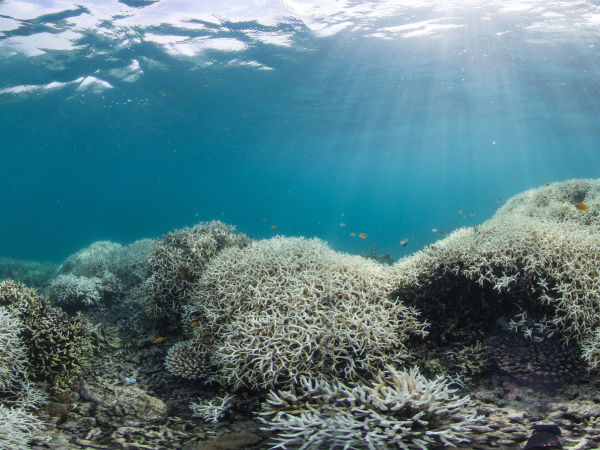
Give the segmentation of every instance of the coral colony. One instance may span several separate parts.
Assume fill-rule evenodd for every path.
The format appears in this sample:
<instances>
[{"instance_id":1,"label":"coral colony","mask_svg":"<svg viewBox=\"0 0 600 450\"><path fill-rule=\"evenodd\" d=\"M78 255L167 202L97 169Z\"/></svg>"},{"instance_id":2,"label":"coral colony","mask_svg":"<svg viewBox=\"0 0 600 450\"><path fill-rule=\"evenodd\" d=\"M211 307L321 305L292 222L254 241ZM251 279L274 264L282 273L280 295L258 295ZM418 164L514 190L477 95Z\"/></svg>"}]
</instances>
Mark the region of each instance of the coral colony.
<instances>
[{"instance_id":1,"label":"coral colony","mask_svg":"<svg viewBox=\"0 0 600 450\"><path fill-rule=\"evenodd\" d=\"M580 369L594 370L600 363L600 180L572 180L524 192L506 201L492 218L479 226L457 229L443 239L390 265L335 251L319 239L279 236L254 242L231 226L216 221L176 230L156 240L142 240L125 247L102 240L66 260L47 287L48 300L21 283L7 280L0 283L0 388L4 396L0 412L0 440L17 448L27 448L28 436L42 426L34 414L42 395L31 382L41 381L54 390L69 389L106 338L77 311L97 311L126 302L129 329L138 315L163 321L178 335L153 340L169 347L164 366L170 373L202 383L216 382L224 390L252 389L269 391L258 416L274 448L379 448L424 449L436 446L468 445L473 435L487 430L485 417L478 414L470 397L459 395L460 383L446 374L459 373L467 380L490 364L513 380L559 384ZM190 404L194 415L212 423L221 420L232 406L232 393ZM437 351L443 358L425 360L422 352Z\"/></svg>"}]
</instances>

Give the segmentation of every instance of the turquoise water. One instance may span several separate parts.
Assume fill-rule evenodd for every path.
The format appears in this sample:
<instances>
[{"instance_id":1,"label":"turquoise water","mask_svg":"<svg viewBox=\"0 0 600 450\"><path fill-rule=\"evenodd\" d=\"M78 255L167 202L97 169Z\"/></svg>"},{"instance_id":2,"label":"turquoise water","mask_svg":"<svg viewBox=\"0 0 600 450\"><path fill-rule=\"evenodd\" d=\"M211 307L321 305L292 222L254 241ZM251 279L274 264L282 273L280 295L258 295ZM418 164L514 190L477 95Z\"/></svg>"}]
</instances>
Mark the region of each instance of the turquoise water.
<instances>
[{"instance_id":1,"label":"turquoise water","mask_svg":"<svg viewBox=\"0 0 600 450\"><path fill-rule=\"evenodd\" d=\"M4 204L0 210L0 256L57 261L101 238L126 243L206 220L221 219L257 239L279 234L322 237L335 249L364 254L372 248L399 258L440 238L432 229L447 231L480 223L491 216L503 200L523 190L551 182L578 177L598 177L600 166L600 41L600 7L591 2L356 2L340 1L186 2L174 1L0 1L0 190ZM366 240L350 234L366 233Z\"/></svg>"}]
</instances>

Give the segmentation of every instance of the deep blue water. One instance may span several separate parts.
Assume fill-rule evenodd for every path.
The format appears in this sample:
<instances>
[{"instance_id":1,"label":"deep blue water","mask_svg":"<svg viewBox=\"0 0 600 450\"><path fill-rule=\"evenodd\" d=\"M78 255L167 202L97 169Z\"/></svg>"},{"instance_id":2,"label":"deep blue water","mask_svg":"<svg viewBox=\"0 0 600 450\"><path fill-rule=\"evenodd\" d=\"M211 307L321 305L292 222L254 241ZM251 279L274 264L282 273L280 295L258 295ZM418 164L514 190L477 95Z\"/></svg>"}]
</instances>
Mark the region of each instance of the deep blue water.
<instances>
[{"instance_id":1,"label":"deep blue water","mask_svg":"<svg viewBox=\"0 0 600 450\"><path fill-rule=\"evenodd\" d=\"M54 1L22 2L0 1L0 170L0 256L57 261L98 239L107 239L124 243L206 220L221 219L257 239L279 234L321 237L340 250L366 254L371 247L398 257L415 251L439 238L431 229L450 230L483 222L499 208L498 200L546 183L577 177L597 177L600 172L600 8L592 2L374 2L237 2L198 2L90 1L73 3ZM367 233L364 241L349 233ZM406 248L398 242L408 237Z\"/></svg>"}]
</instances>

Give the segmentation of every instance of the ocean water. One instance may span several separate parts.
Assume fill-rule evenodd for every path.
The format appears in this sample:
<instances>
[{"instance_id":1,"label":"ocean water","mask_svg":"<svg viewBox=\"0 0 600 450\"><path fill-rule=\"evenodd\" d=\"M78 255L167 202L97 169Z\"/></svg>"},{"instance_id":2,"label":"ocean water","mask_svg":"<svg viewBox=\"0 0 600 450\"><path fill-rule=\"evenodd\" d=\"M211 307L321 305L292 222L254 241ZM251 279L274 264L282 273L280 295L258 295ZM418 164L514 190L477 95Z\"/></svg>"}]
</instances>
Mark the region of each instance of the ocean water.
<instances>
[{"instance_id":1,"label":"ocean water","mask_svg":"<svg viewBox=\"0 0 600 450\"><path fill-rule=\"evenodd\" d=\"M321 237L336 249L364 255L372 249L399 258L440 238L432 229L447 231L484 222L510 195L565 178L598 177L600 170L600 7L596 2L510 1L282 1L82 0L0 1L0 256L58 262L98 239L124 243L215 218L231 224L256 239L279 235Z\"/></svg>"}]
</instances>

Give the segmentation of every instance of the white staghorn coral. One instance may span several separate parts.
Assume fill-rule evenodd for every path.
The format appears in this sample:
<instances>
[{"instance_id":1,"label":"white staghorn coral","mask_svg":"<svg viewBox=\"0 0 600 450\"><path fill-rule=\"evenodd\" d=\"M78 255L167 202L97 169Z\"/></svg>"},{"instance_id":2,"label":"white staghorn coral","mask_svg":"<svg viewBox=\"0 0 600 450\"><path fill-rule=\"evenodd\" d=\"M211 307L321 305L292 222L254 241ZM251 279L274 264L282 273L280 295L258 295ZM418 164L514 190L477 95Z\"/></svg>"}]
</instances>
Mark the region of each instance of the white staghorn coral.
<instances>
[{"instance_id":1,"label":"white staghorn coral","mask_svg":"<svg viewBox=\"0 0 600 450\"><path fill-rule=\"evenodd\" d=\"M316 373L355 379L360 371L372 372L391 361L405 359L409 353L403 344L410 334L424 334L424 324L418 321L415 311L388 297L394 287L388 269L374 261L335 252L318 239L276 237L268 240L255 242L246 248L228 248L213 259L194 290L195 296L185 315L187 321L198 320L200 325L196 327L191 341L203 346L217 372L211 375L213 379L239 387L262 388L298 380L300 376Z\"/></svg>"},{"instance_id":2,"label":"white staghorn coral","mask_svg":"<svg viewBox=\"0 0 600 450\"><path fill-rule=\"evenodd\" d=\"M355 380L360 372L373 372L392 361L405 359L409 354L403 343L413 334L425 334L425 325L417 319L415 311L388 297L395 286L387 267L365 258L334 252L318 239L276 237L271 239L255 242L245 248L227 248L211 261L193 291L193 299L183 318L188 323L199 321L189 342L211 357L209 363L198 369L211 379L238 387L262 388L298 380L300 376L318 373ZM186 365L171 358L169 365L174 368ZM175 374L186 375L181 371L174 370Z\"/></svg>"},{"instance_id":3,"label":"white staghorn coral","mask_svg":"<svg viewBox=\"0 0 600 450\"><path fill-rule=\"evenodd\" d=\"M260 420L267 425L264 430L275 432L273 448L365 448L374 449L383 448L418 449L425 450L434 446L454 446L468 442L472 432L487 430L468 396L460 397L447 379L440 377L434 380L426 380L415 367L407 371L398 371L389 365L385 371L379 372L370 384L345 384L340 381L331 382L301 377L295 390L281 391L270 391L259 415Z\"/></svg>"},{"instance_id":4,"label":"white staghorn coral","mask_svg":"<svg viewBox=\"0 0 600 450\"><path fill-rule=\"evenodd\" d=\"M219 421L231 407L231 401L235 396L228 394L222 397L215 397L211 399L198 402L193 402L189 405L193 413L193 417L201 417L205 422L214 423L218 423Z\"/></svg>"},{"instance_id":5,"label":"white staghorn coral","mask_svg":"<svg viewBox=\"0 0 600 450\"><path fill-rule=\"evenodd\" d=\"M11 449L26 449L31 448L29 444L34 434L42 430L42 422L34 416L22 409L18 408L8 408L4 405L0 405L0 448Z\"/></svg>"},{"instance_id":6,"label":"white staghorn coral","mask_svg":"<svg viewBox=\"0 0 600 450\"><path fill-rule=\"evenodd\" d=\"M24 330L24 326L15 313L9 311L4 307L0 307L0 391L5 392L14 389L15 380L20 378L20 374L24 372L27 362L26 349L20 337L21 332Z\"/></svg>"},{"instance_id":7,"label":"white staghorn coral","mask_svg":"<svg viewBox=\"0 0 600 450\"><path fill-rule=\"evenodd\" d=\"M502 315L501 302L537 312L542 327L549 333L558 331L565 342L571 340L581 345L585 340L588 350L582 354L591 368L600 365L600 356L590 349L590 334L600 321L600 200L600 180L571 180L524 192L512 198L489 220L477 227L459 229L446 238L411 256L399 261L393 266L403 299L421 297L413 302L418 308L431 307L443 295L445 300L439 306L455 314L453 321L461 324L458 329L475 320L481 321L485 313ZM447 329L452 329L448 323L429 317L435 330L437 323ZM466 314L461 317L457 312L468 296L474 300L460 312ZM589 211L575 208L578 203L589 205ZM465 291L470 293L460 297Z\"/></svg>"}]
</instances>

